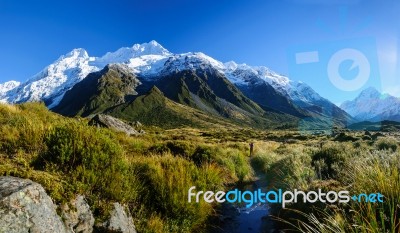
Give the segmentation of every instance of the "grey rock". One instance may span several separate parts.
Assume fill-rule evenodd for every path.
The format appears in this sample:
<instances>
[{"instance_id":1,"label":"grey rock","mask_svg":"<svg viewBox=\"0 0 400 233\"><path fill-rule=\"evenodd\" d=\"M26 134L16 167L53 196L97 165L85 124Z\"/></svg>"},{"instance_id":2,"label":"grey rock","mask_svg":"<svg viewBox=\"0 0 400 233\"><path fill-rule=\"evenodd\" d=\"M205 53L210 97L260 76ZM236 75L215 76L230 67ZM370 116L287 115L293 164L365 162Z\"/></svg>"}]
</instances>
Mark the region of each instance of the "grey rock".
<instances>
[{"instance_id":1,"label":"grey rock","mask_svg":"<svg viewBox=\"0 0 400 233\"><path fill-rule=\"evenodd\" d=\"M59 216L57 215L56 208L51 199L46 193L42 186L30 180L6 176L4 177L0 177L0 233L55 233L66 233L65 227Z\"/></svg>"},{"instance_id":2,"label":"grey rock","mask_svg":"<svg viewBox=\"0 0 400 233\"><path fill-rule=\"evenodd\" d=\"M117 203L114 203L114 208L111 213L110 218L109 220L102 224L102 227L107 229L108 230L113 232L128 233L136 233L136 230L131 216L129 213L127 214L124 208L121 204Z\"/></svg>"},{"instance_id":3,"label":"grey rock","mask_svg":"<svg viewBox=\"0 0 400 233\"><path fill-rule=\"evenodd\" d=\"M103 114L96 114L89 122L89 124L95 126L109 128L119 132L123 132L127 134L128 135L139 135L140 133L134 129L134 128L120 120L111 116Z\"/></svg>"},{"instance_id":4,"label":"grey rock","mask_svg":"<svg viewBox=\"0 0 400 233\"><path fill-rule=\"evenodd\" d=\"M93 227L95 220L89 206L85 200L84 196L79 195L74 199L68 203L63 205L61 209L62 211L62 217L68 231L72 233L93 233Z\"/></svg>"}]
</instances>

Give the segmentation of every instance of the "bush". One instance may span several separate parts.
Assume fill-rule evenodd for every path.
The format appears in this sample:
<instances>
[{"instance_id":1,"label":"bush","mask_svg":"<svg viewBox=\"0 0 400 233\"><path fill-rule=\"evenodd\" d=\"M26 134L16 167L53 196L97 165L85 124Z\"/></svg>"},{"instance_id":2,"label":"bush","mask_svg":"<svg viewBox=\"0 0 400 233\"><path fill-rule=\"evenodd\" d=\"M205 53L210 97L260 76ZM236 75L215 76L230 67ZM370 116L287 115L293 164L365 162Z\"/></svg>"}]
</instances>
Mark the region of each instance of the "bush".
<instances>
[{"instance_id":1,"label":"bush","mask_svg":"<svg viewBox=\"0 0 400 233\"><path fill-rule=\"evenodd\" d=\"M394 139L392 138L388 138L384 137L386 138L381 138L376 141L376 145L377 149L382 150L389 150L396 151L398 146L398 142Z\"/></svg>"},{"instance_id":2,"label":"bush","mask_svg":"<svg viewBox=\"0 0 400 233\"><path fill-rule=\"evenodd\" d=\"M197 166L201 166L202 164L209 163L214 160L216 159L214 157L213 159L213 154L214 154L211 147L203 146L198 146L191 157L191 159Z\"/></svg>"},{"instance_id":3,"label":"bush","mask_svg":"<svg viewBox=\"0 0 400 233\"><path fill-rule=\"evenodd\" d=\"M339 175L341 168L346 164L346 160L350 157L346 153L344 145L336 144L329 144L318 150L312 154L312 164L315 168L316 172L320 179L337 179Z\"/></svg>"},{"instance_id":4,"label":"bush","mask_svg":"<svg viewBox=\"0 0 400 233\"><path fill-rule=\"evenodd\" d=\"M40 169L51 171L61 171L67 175L69 183L73 185L75 192L92 194L93 192L97 193L95 199L102 198L118 201L133 199L136 194L136 177L129 174L129 168L123 157L122 149L118 143L114 140L112 133L105 129L100 129L88 126L81 122L74 121L68 124L56 126L54 129L48 132L44 140L47 149L35 162L35 166Z\"/></svg>"},{"instance_id":5,"label":"bush","mask_svg":"<svg viewBox=\"0 0 400 233\"><path fill-rule=\"evenodd\" d=\"M358 140L359 139L350 135L347 135L343 132L339 133L334 139L334 141L345 142L349 141L354 142Z\"/></svg>"},{"instance_id":6,"label":"bush","mask_svg":"<svg viewBox=\"0 0 400 233\"><path fill-rule=\"evenodd\" d=\"M172 155L188 158L192 155L193 151L193 146L187 142L185 141L168 141L166 142L161 144L157 144L149 148L149 152L154 153L160 154L169 153L174 154Z\"/></svg>"},{"instance_id":7,"label":"bush","mask_svg":"<svg viewBox=\"0 0 400 233\"><path fill-rule=\"evenodd\" d=\"M65 172L72 171L81 166L85 169L97 170L96 169L102 170L113 165L113 161L121 159L122 151L119 145L113 141L110 137L99 129L93 127L89 127L78 122L73 122L69 124L56 127L47 134L45 140L45 144L47 147L47 151L41 158L45 162L49 162L56 165Z\"/></svg>"}]
</instances>

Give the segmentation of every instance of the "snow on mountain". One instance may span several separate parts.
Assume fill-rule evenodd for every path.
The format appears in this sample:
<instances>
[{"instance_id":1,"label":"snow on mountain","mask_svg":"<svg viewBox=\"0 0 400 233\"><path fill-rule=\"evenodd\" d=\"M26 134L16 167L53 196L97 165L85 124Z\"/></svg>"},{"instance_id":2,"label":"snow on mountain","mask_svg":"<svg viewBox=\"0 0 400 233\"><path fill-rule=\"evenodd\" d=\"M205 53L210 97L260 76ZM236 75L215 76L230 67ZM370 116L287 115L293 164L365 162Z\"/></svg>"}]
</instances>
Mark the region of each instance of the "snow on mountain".
<instances>
[{"instance_id":1,"label":"snow on mountain","mask_svg":"<svg viewBox=\"0 0 400 233\"><path fill-rule=\"evenodd\" d=\"M240 85L246 85L256 81L264 81L277 88L281 88L285 87L289 84L290 80L286 77L278 74L266 67L260 66L255 66L253 67L246 64L237 64L231 61L224 64L225 68L225 73L231 81L232 83Z\"/></svg>"},{"instance_id":2,"label":"snow on mountain","mask_svg":"<svg viewBox=\"0 0 400 233\"><path fill-rule=\"evenodd\" d=\"M155 41L153 40L148 43L136 44L131 47L125 47L121 48L114 52L108 52L103 56L94 60L91 65L99 67L104 67L111 62L112 63L132 63L132 67L143 66L149 65L146 61L154 62L164 58L172 55L172 54ZM143 57L143 63L139 62L142 60L137 58Z\"/></svg>"},{"instance_id":3,"label":"snow on mountain","mask_svg":"<svg viewBox=\"0 0 400 233\"><path fill-rule=\"evenodd\" d=\"M174 54L168 51L155 41L151 41L148 43L136 44L131 47L127 47L121 48L114 52L109 52L101 57L90 57L84 49L75 49L69 53L63 56L27 81L11 88L5 88L6 84L0 85L0 101L12 103L17 103L29 101L45 101L49 108L56 106L61 100L66 91L70 89L88 75L89 73L103 69L107 64L116 63L120 63L124 64L131 69L133 73L139 75L143 78L156 78L169 73L189 69L206 69L211 68L226 75L227 78L234 84L238 86L243 85L255 85L265 83L271 86L282 95L292 99L296 102L312 104L319 100L323 99L307 85L300 82L295 82L290 80L286 77L278 74L265 67L260 66L254 67L244 64L238 64L234 62L223 63L212 58L200 52L192 53Z\"/></svg>"},{"instance_id":4,"label":"snow on mountain","mask_svg":"<svg viewBox=\"0 0 400 233\"><path fill-rule=\"evenodd\" d=\"M154 41L151 42L142 44L136 44L129 48L122 48L112 53L108 53L101 57L90 57L84 49L74 49L69 53L60 57L60 58L37 74L15 88L6 88L7 83L1 84L0 89L0 102L17 103L31 101L45 101L49 108L56 106L61 100L66 91L72 88L77 83L87 76L89 73L100 70L110 63L126 63L135 72L142 72L149 71L153 64L158 63L162 64L162 61L172 54Z\"/></svg>"},{"instance_id":5,"label":"snow on mountain","mask_svg":"<svg viewBox=\"0 0 400 233\"><path fill-rule=\"evenodd\" d=\"M21 83L17 81L12 81L14 80L10 81L9 81L2 84L0 84L0 95L9 91L19 86Z\"/></svg>"},{"instance_id":6,"label":"snow on mountain","mask_svg":"<svg viewBox=\"0 0 400 233\"><path fill-rule=\"evenodd\" d=\"M373 87L369 87L361 92L354 100L350 101L346 101L342 103L340 107L354 117L359 120L366 121L395 120L399 120L400 110L400 98L395 97L390 95L381 93Z\"/></svg>"},{"instance_id":7,"label":"snow on mountain","mask_svg":"<svg viewBox=\"0 0 400 233\"><path fill-rule=\"evenodd\" d=\"M200 52L193 53L189 52L191 53L177 54L168 58L165 62L161 71L160 70L160 75L168 74L172 72L176 72L184 70L192 70L212 68L217 70L223 72L225 66L220 62Z\"/></svg>"},{"instance_id":8,"label":"snow on mountain","mask_svg":"<svg viewBox=\"0 0 400 233\"><path fill-rule=\"evenodd\" d=\"M6 93L18 87L21 83L16 81L10 81L6 82L2 84L0 84L0 102L6 102L1 100L5 97Z\"/></svg>"},{"instance_id":9,"label":"snow on mountain","mask_svg":"<svg viewBox=\"0 0 400 233\"><path fill-rule=\"evenodd\" d=\"M232 61L224 64L225 66L225 73L230 81L236 85L259 85L264 82L270 85L284 96L288 96L293 102L301 103L301 105L313 105L317 101L323 100L323 98L310 87L306 84L302 82L292 81L287 77L279 74L273 71L266 67L261 66L257 66L253 67L245 64L237 64Z\"/></svg>"},{"instance_id":10,"label":"snow on mountain","mask_svg":"<svg viewBox=\"0 0 400 233\"><path fill-rule=\"evenodd\" d=\"M75 49L67 54L62 56L52 64L47 67L24 83L20 84L18 87L6 92L5 96L3 96L2 101L17 103L29 101L36 101L43 100L45 101L51 98L58 100L62 99L62 95L76 83L83 79L88 74L96 70L96 67L89 66L88 63L91 59L84 49ZM48 104L52 106L58 102L54 101Z\"/></svg>"}]
</instances>

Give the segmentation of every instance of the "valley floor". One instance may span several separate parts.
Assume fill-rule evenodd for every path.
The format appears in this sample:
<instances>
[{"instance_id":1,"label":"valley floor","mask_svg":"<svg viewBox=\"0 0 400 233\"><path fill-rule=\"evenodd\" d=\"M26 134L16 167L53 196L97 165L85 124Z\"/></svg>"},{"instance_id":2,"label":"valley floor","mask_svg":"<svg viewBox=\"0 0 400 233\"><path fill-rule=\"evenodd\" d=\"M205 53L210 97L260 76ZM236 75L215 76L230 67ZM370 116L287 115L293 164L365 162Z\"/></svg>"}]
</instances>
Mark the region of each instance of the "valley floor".
<instances>
[{"instance_id":1,"label":"valley floor","mask_svg":"<svg viewBox=\"0 0 400 233\"><path fill-rule=\"evenodd\" d=\"M29 103L20 105L0 105L0 176L13 176L30 179L42 185L58 206L69 201L79 194L85 196L96 219L95 226L108 217L114 201L129 207L138 232L205 232L216 218L222 221L230 221L224 213L218 212L219 206L205 202L187 203L187 191L192 185L202 190L226 190L243 187L250 183L256 188L311 191L316 190L347 190L351 193L382 193L385 198L383 203L350 202L345 204L315 203L311 206L300 203L289 204L288 208L282 209L280 205L272 204L260 211L259 217L271 221L275 230L289 229L304 232L398 232L400 223L400 166L399 133L352 131L336 129L331 132L291 131L287 130L263 131L235 126L207 128L180 128L165 130L157 127L143 126L144 135L130 136L107 129L87 125L89 120L82 118L66 118L48 111L44 105ZM249 158L249 142L254 144L253 156ZM271 224L262 225L264 229L259 232L269 232ZM238 229L245 218L240 215ZM258 225L250 229L246 229L257 233Z\"/></svg>"}]
</instances>

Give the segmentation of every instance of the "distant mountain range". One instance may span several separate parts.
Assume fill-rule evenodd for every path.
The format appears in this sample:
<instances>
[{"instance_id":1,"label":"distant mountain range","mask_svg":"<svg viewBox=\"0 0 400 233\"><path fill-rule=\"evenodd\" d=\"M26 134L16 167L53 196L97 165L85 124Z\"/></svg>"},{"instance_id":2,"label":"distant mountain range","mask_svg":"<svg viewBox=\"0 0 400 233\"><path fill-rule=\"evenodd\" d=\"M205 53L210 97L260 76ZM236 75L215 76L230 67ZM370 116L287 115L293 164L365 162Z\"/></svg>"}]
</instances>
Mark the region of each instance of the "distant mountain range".
<instances>
[{"instance_id":1,"label":"distant mountain range","mask_svg":"<svg viewBox=\"0 0 400 233\"><path fill-rule=\"evenodd\" d=\"M104 112L130 120L137 118L145 119L156 114L160 121L163 115L157 115L157 109L164 109L169 118L186 119L180 122L195 122L194 118L186 113L205 114L204 121L210 121L209 116L219 120L224 119L237 123L265 127L294 127L301 121L307 120L313 127L322 127L326 125L344 126L355 122L355 118L363 120L355 109L360 108L345 102L340 108L321 96L305 83L293 81L264 67L255 67L233 62L222 63L202 53L193 53L173 54L154 41L142 44L137 44L108 53L101 57L90 57L84 49L76 49L63 56L24 83L12 81L0 85L0 102L19 103L30 101L44 101L49 108L64 115L73 116L77 115L88 116L100 112ZM154 107L153 112L143 106L144 102ZM142 100L140 113L138 105L138 100Z\"/></svg>"},{"instance_id":2,"label":"distant mountain range","mask_svg":"<svg viewBox=\"0 0 400 233\"><path fill-rule=\"evenodd\" d=\"M383 94L374 88L370 87L361 92L358 97L351 101L347 101L341 104L341 108L351 115L358 121L369 121L374 122L385 121L400 121L400 98L395 97L388 94Z\"/></svg>"}]
</instances>

